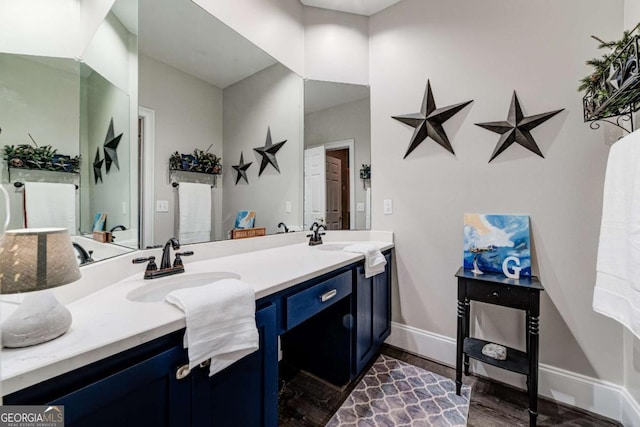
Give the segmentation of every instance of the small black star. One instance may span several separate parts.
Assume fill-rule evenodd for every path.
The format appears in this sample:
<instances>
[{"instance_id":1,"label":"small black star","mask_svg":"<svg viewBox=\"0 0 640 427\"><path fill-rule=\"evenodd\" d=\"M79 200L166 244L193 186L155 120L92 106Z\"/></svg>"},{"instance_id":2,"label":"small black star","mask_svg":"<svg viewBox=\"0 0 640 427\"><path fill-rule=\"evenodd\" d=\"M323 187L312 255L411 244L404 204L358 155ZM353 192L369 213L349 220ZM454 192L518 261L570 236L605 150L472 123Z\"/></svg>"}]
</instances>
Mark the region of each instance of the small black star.
<instances>
[{"instance_id":1,"label":"small black star","mask_svg":"<svg viewBox=\"0 0 640 427\"><path fill-rule=\"evenodd\" d=\"M247 176L246 171L251 165L254 162L250 162L245 164L243 158L243 154L241 151L240 162L238 165L234 165L231 167L237 171L236 186L242 177L248 185L248 180Z\"/></svg>"},{"instance_id":2,"label":"small black star","mask_svg":"<svg viewBox=\"0 0 640 427\"><path fill-rule=\"evenodd\" d=\"M270 130L270 126L268 129L265 146L256 148L253 150L262 156L262 159L259 172L259 177L269 163L280 173L279 167L277 162L276 155L277 151L288 141L286 140L282 141L272 145L272 140Z\"/></svg>"},{"instance_id":3,"label":"small black star","mask_svg":"<svg viewBox=\"0 0 640 427\"><path fill-rule=\"evenodd\" d=\"M109 173L112 164L113 162L119 171L119 165L117 153L117 148L119 144L121 138L123 134L114 137L113 118L111 119L107 134L105 138L104 147L104 151L106 172Z\"/></svg>"},{"instance_id":4,"label":"small black star","mask_svg":"<svg viewBox=\"0 0 640 427\"><path fill-rule=\"evenodd\" d=\"M428 80L420 111L421 112L417 113L391 117L395 119L411 126L415 128L410 144L404 157L405 158L424 140L429 137L453 154L455 154L442 125L446 121L473 101L469 101L437 109L435 103L429 80Z\"/></svg>"},{"instance_id":5,"label":"small black star","mask_svg":"<svg viewBox=\"0 0 640 427\"><path fill-rule=\"evenodd\" d=\"M561 109L550 112L524 117L515 91L514 90L508 116L507 121L480 123L476 123L476 125L501 135L499 140L489 161L490 162L515 142L523 147L544 158L530 131L565 109Z\"/></svg>"},{"instance_id":6,"label":"small black star","mask_svg":"<svg viewBox=\"0 0 640 427\"><path fill-rule=\"evenodd\" d=\"M104 159L100 160L100 150L98 146L93 166L95 184L97 184L98 180L98 179L102 182L103 182L101 169Z\"/></svg>"}]
</instances>

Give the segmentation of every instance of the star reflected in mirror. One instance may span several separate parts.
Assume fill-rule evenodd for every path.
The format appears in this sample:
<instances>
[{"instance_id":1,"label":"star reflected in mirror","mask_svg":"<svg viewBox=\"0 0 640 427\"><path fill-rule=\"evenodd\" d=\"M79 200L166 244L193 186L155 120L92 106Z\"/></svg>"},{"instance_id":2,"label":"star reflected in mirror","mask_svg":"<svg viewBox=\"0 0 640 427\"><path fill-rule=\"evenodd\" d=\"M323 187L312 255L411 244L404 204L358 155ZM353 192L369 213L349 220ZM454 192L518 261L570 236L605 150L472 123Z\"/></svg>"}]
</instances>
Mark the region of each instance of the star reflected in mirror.
<instances>
[{"instance_id":1,"label":"star reflected in mirror","mask_svg":"<svg viewBox=\"0 0 640 427\"><path fill-rule=\"evenodd\" d=\"M429 136L437 143L455 155L454 151L443 127L442 124L468 105L473 101L469 101L437 109L434 99L429 80L428 80L421 106L420 112L398 116L392 116L392 118L415 128L410 144L404 157L405 158L419 145Z\"/></svg>"},{"instance_id":2,"label":"star reflected in mirror","mask_svg":"<svg viewBox=\"0 0 640 427\"><path fill-rule=\"evenodd\" d=\"M95 183L96 185L99 179L101 183L103 181L101 169L104 159L100 159L100 149L98 146L93 166L93 167Z\"/></svg>"},{"instance_id":3,"label":"star reflected in mirror","mask_svg":"<svg viewBox=\"0 0 640 427\"><path fill-rule=\"evenodd\" d=\"M246 170L251 166L253 162L250 162L245 164L243 158L243 153L241 152L240 160L238 165L232 165L232 168L236 170L237 171L237 175L235 184L237 185L241 178L243 178L248 185L248 180Z\"/></svg>"},{"instance_id":4,"label":"star reflected in mirror","mask_svg":"<svg viewBox=\"0 0 640 427\"><path fill-rule=\"evenodd\" d=\"M117 153L117 148L120 142L123 133L119 134L120 135L114 137L113 118L111 118L104 144L104 157L106 172L109 173L112 163L120 170L118 158Z\"/></svg>"},{"instance_id":5,"label":"star reflected in mirror","mask_svg":"<svg viewBox=\"0 0 640 427\"><path fill-rule=\"evenodd\" d=\"M476 125L496 133L502 134L488 162L490 162L503 152L515 142L523 147L544 158L530 131L559 113L565 109L562 109L530 116L524 117L516 92L514 90L507 120L504 121L480 123L476 123Z\"/></svg>"},{"instance_id":6,"label":"star reflected in mirror","mask_svg":"<svg viewBox=\"0 0 640 427\"><path fill-rule=\"evenodd\" d=\"M281 147L288 141L286 140L274 144L273 145L269 126L268 128L265 146L261 147L254 148L254 152L255 151L262 156L262 159L259 172L259 176L260 176L269 163L280 173L278 163L276 158L276 154Z\"/></svg>"}]
</instances>

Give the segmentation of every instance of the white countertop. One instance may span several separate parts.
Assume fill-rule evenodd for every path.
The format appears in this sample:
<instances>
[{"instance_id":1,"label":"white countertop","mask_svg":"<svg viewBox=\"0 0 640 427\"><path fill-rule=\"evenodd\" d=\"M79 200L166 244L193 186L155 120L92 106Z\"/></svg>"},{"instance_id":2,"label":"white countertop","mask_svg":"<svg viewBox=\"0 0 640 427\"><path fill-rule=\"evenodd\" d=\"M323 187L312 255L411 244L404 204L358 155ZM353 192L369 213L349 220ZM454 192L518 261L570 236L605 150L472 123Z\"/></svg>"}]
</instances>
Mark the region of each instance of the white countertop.
<instances>
[{"instance_id":1,"label":"white countertop","mask_svg":"<svg viewBox=\"0 0 640 427\"><path fill-rule=\"evenodd\" d=\"M176 307L165 302L153 303L134 302L127 299L127 294L134 289L152 284L153 280L141 281L143 273L142 269L134 275L109 285L67 304L73 316L73 322L68 332L60 338L36 346L19 349L2 349L0 356L0 376L3 396L118 353L185 327L184 313ZM185 257L185 267L187 274L205 272L230 272L239 274L242 280L253 285L258 299L363 259L363 255L335 250L323 250L321 246L310 247L307 243L295 243L282 246L191 262ZM369 241L383 250L393 247L392 236L389 232L390 241ZM130 257L123 257L121 263L130 266ZM4 303L2 317L6 317L6 307ZM110 268L117 268L116 262L112 262Z\"/></svg>"}]
</instances>

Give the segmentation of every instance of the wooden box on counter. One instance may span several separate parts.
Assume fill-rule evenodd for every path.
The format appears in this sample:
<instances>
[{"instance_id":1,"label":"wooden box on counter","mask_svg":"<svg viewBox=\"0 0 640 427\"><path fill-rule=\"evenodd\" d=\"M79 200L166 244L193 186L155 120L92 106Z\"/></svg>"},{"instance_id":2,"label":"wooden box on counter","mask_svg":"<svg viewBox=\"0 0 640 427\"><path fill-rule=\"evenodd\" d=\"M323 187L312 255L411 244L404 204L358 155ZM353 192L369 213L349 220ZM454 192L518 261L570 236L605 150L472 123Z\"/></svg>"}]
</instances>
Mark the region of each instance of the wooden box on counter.
<instances>
[{"instance_id":1,"label":"wooden box on counter","mask_svg":"<svg viewBox=\"0 0 640 427\"><path fill-rule=\"evenodd\" d=\"M255 227L257 228L237 229L233 229L231 232L231 239L239 239L252 237L263 236L266 234L266 227Z\"/></svg>"}]
</instances>

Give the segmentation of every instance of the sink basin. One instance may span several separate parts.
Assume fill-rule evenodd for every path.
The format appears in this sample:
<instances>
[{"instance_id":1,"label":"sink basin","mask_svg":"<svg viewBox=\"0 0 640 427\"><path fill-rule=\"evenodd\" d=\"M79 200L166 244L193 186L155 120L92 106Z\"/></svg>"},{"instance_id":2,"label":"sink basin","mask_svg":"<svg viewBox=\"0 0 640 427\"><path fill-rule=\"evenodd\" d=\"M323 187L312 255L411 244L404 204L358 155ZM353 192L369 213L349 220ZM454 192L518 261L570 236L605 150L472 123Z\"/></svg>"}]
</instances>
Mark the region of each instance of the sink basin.
<instances>
[{"instance_id":1,"label":"sink basin","mask_svg":"<svg viewBox=\"0 0 640 427\"><path fill-rule=\"evenodd\" d=\"M230 278L240 279L240 275L229 272L209 272L205 273L193 273L195 274L183 273L156 279L144 280L145 285L132 291L127 295L127 299L137 302L162 302L167 294L174 290L203 286L219 280Z\"/></svg>"},{"instance_id":2,"label":"sink basin","mask_svg":"<svg viewBox=\"0 0 640 427\"><path fill-rule=\"evenodd\" d=\"M346 243L324 243L320 245L315 246L318 250L329 251L343 251L347 246L351 246L355 243L348 242Z\"/></svg>"}]
</instances>

